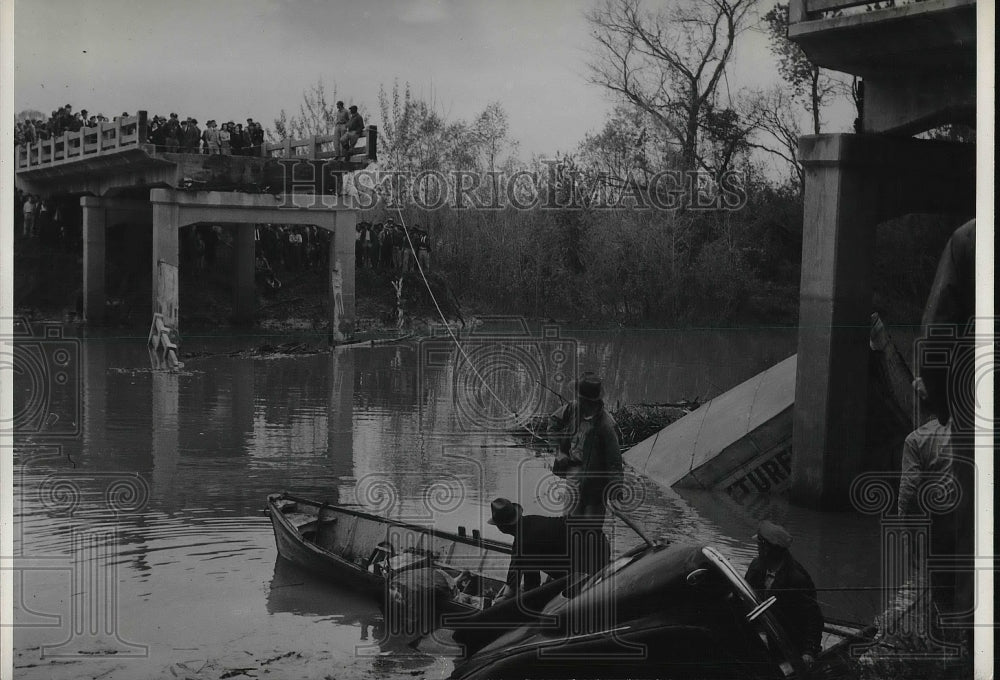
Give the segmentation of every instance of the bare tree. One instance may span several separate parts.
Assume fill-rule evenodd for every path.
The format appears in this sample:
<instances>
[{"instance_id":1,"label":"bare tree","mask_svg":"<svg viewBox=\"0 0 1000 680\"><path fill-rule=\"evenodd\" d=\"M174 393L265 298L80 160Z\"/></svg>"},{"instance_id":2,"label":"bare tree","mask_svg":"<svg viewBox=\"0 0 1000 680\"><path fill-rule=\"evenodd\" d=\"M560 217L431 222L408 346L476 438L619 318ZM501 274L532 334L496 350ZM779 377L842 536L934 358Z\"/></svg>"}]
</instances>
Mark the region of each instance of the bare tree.
<instances>
[{"instance_id":1,"label":"bare tree","mask_svg":"<svg viewBox=\"0 0 1000 680\"><path fill-rule=\"evenodd\" d=\"M836 98L848 96L852 98L860 116L860 103L856 76L851 83L812 62L798 44L788 39L788 3L779 3L763 16L770 39L771 50L778 59L778 65L781 76L791 87L795 97L803 103L812 118L812 134L820 134L822 125L821 110Z\"/></svg>"},{"instance_id":2,"label":"bare tree","mask_svg":"<svg viewBox=\"0 0 1000 680\"><path fill-rule=\"evenodd\" d=\"M511 139L509 133L509 122L507 114L501 102L491 102L477 117L470 128L471 135L476 141L485 159L486 168L490 171L495 171L498 156L507 147L512 151L516 149L518 143Z\"/></svg>"},{"instance_id":3,"label":"bare tree","mask_svg":"<svg viewBox=\"0 0 1000 680\"><path fill-rule=\"evenodd\" d=\"M304 92L298 113L289 117L283 108L274 123L274 130L268 129L267 134L272 141L282 141L287 138L300 139L315 135L327 135L333 133L335 122L334 118L336 95L336 84L328 98L324 83L320 80Z\"/></svg>"},{"instance_id":4,"label":"bare tree","mask_svg":"<svg viewBox=\"0 0 1000 680\"><path fill-rule=\"evenodd\" d=\"M756 132L748 143L752 147L766 152L786 162L789 167L798 189L802 192L805 177L804 169L798 157L798 142L801 135L797 108L793 97L782 86L775 86L770 89L753 91L742 97L740 107L748 118L754 121Z\"/></svg>"},{"instance_id":5,"label":"bare tree","mask_svg":"<svg viewBox=\"0 0 1000 680\"><path fill-rule=\"evenodd\" d=\"M684 169L693 169L698 165L699 129L704 108L711 102L723 76L738 36L746 28L749 10L757 0L676 0L654 11L647 11L640 0L607 0L603 6L585 14L599 49L590 64L591 81L617 94L648 113L679 142Z\"/></svg>"}]
</instances>

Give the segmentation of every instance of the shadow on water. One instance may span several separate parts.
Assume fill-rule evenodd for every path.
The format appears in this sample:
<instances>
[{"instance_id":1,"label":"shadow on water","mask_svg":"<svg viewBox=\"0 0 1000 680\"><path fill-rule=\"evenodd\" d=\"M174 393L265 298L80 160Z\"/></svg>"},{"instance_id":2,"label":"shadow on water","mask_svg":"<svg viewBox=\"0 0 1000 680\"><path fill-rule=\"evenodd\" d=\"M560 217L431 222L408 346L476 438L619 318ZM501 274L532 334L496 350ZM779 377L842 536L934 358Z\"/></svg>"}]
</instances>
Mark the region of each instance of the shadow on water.
<instances>
[{"instance_id":1,"label":"shadow on water","mask_svg":"<svg viewBox=\"0 0 1000 680\"><path fill-rule=\"evenodd\" d=\"M285 613L312 618L318 626L333 623L341 627L347 626L357 629L356 655L376 658L374 664L383 671L409 672L425 668L434 663L434 659L413 649L410 645L412 637L394 637L389 635L382 610L376 601L355 591L332 582L278 557L275 561L273 577L267 590L267 612L272 615Z\"/></svg>"}]
</instances>

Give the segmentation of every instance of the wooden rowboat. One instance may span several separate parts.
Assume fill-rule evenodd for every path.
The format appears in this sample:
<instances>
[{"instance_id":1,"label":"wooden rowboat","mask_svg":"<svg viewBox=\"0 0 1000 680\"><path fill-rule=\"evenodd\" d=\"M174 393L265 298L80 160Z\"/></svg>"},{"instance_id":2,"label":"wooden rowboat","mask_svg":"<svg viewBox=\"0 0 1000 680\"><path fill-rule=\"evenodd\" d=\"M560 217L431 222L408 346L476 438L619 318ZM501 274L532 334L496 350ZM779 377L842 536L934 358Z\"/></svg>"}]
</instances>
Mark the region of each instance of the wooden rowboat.
<instances>
[{"instance_id":1,"label":"wooden rowboat","mask_svg":"<svg viewBox=\"0 0 1000 680\"><path fill-rule=\"evenodd\" d=\"M446 532L415 524L384 518L351 508L279 493L267 496L267 511L271 520L278 552L281 557L316 574L353 588L359 588L378 596L386 595L401 603L407 596L406 589L413 587L415 573L430 573L441 590L445 589L450 611L475 612L489 607L504 585L510 561L511 545L480 537L478 530L469 537L460 526L459 533Z\"/></svg>"}]
</instances>

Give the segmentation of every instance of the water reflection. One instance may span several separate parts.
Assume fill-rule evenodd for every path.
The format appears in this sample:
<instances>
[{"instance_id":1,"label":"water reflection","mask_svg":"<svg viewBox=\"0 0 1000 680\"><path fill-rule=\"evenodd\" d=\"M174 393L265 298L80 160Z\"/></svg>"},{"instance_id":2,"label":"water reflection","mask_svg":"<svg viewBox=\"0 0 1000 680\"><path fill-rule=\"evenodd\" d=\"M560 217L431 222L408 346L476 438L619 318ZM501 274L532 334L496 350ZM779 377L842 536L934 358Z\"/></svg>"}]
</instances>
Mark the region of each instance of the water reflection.
<instances>
[{"instance_id":1,"label":"water reflection","mask_svg":"<svg viewBox=\"0 0 1000 680\"><path fill-rule=\"evenodd\" d=\"M486 537L503 538L485 522L491 498L501 495L517 499L529 513L554 513L545 495L548 460L522 448L508 432L470 425L462 400L469 398L453 349L445 361L427 364L416 344L352 349L304 356L253 358L224 354L188 360L182 373L152 373L142 343L92 339L83 342L83 435L44 450L38 437L19 436L15 490L19 555L71 565L74 533L114 525L116 546L110 556L118 568L120 627L138 642L151 644L170 660L173 648L189 648L208 656L236 640L270 654L278 640L289 649L355 658L357 643L380 639L378 605L289 571L276 556L271 528L261 512L266 494L284 490L303 496L366 504L388 515L436 523L443 529L480 528ZM795 332L735 332L577 333L577 365L604 374L610 404L709 398L791 354ZM795 552L821 587L878 583L877 527L862 517L810 513L774 502L765 510L796 534ZM648 533L676 540L695 539L719 544L737 565L746 567L753 555L751 536L762 508L744 509L716 496L663 489L647 482L645 503L632 514ZM51 615L68 615L69 586L48 572L31 572L24 583L35 599L19 607L16 621L52 621ZM821 595L829 612L843 618L868 619L878 611L878 593ZM117 474L142 479L147 493L133 507L109 507L108 486ZM17 628L14 646L24 650L65 638L65 622L53 628ZM526 372L490 375L499 395L514 402L534 388ZM399 653L389 643L365 669L387 675L409 673L382 658ZM640 540L620 522L612 525L616 550L629 548ZM49 479L71 480L75 495L63 499L44 492ZM559 398L547 392L540 409L554 408ZM366 486L391 491L388 498L364 491ZM329 627L328 634L313 630L317 620ZM195 340L185 349L201 349Z\"/></svg>"}]
</instances>

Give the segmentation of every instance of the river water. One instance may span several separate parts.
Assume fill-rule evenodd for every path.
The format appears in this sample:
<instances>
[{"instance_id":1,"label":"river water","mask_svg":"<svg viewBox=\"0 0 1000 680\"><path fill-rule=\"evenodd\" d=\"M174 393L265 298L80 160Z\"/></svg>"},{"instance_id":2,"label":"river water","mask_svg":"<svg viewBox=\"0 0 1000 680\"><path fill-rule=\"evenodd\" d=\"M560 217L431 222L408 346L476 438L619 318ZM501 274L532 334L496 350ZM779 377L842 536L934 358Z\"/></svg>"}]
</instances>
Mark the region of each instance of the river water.
<instances>
[{"instance_id":1,"label":"river water","mask_svg":"<svg viewBox=\"0 0 1000 680\"><path fill-rule=\"evenodd\" d=\"M447 675L449 660L419 655L383 638L378 604L278 560L270 524L262 511L267 494L278 491L363 505L384 515L434 523L443 529L480 528L487 537L502 538L486 523L491 498L504 495L522 503L528 513L554 514L549 458L529 449L508 430L531 413L554 409L560 402L551 390L570 394L568 377L589 369L604 375L609 405L712 397L795 352L795 329L588 332L538 328L529 340L503 324L490 332L504 336L503 349L484 335L466 341L464 362L449 338L294 356L251 357L233 350L292 338L184 338L184 351L199 353L178 373L152 372L143 339L102 337L71 341L74 391L63 402L62 435L22 432L15 440L15 673L18 678L410 677ZM765 512L785 523L796 537L792 552L811 570L827 617L867 622L880 611L878 524L864 515L807 512L771 498ZM714 543L742 569L753 556L752 534L758 518L712 493L678 493L639 479L646 497L634 516L652 535ZM640 540L623 525L608 522L618 551Z\"/></svg>"}]
</instances>

